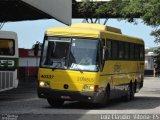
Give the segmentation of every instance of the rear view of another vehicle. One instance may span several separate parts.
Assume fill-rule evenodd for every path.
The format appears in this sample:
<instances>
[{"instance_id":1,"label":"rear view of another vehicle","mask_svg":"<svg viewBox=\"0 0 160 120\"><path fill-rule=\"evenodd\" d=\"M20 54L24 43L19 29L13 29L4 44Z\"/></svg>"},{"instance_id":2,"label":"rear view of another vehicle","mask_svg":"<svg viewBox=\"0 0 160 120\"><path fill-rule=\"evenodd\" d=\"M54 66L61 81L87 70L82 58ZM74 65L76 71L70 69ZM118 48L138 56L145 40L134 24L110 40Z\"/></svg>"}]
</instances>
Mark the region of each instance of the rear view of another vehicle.
<instances>
[{"instance_id":1,"label":"rear view of another vehicle","mask_svg":"<svg viewBox=\"0 0 160 120\"><path fill-rule=\"evenodd\" d=\"M17 73L18 65L18 45L17 34L13 32L7 31L0 31L0 92L12 89L17 87L18 85L18 77Z\"/></svg>"}]
</instances>

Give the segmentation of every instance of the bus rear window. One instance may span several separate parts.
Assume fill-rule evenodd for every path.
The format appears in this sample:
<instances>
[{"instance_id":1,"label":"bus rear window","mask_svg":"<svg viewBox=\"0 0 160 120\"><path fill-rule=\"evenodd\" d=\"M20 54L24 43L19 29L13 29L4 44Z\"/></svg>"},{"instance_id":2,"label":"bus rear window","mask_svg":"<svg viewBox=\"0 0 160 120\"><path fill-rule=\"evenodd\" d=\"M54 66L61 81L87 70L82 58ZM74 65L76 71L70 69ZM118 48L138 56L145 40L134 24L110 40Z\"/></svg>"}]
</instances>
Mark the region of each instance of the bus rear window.
<instances>
[{"instance_id":1,"label":"bus rear window","mask_svg":"<svg viewBox=\"0 0 160 120\"><path fill-rule=\"evenodd\" d=\"M15 53L14 48L14 41L10 39L0 39L0 55L7 55L5 56L10 55L8 56L14 55L14 51Z\"/></svg>"}]
</instances>

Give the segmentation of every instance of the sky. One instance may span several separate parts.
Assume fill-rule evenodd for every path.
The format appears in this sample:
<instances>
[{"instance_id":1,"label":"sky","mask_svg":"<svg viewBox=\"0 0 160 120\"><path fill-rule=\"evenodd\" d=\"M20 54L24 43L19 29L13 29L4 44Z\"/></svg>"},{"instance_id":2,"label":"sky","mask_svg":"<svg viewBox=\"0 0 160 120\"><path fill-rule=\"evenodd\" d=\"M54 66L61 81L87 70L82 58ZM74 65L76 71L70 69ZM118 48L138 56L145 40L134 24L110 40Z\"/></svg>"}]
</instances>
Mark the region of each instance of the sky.
<instances>
[{"instance_id":1,"label":"sky","mask_svg":"<svg viewBox=\"0 0 160 120\"><path fill-rule=\"evenodd\" d=\"M2 30L11 31L17 32L19 43L18 42L19 48L32 48L32 45L36 43L36 41L43 42L44 34L47 28L59 26L66 26L66 25L57 21L53 19L49 20L39 20L31 21L13 22L8 22L3 26ZM152 36L150 36L151 31L155 29L153 28L145 25L142 21L143 20L137 20L138 24L136 25L132 23L128 23L128 22L124 20L120 21L116 19L109 19L107 23L108 26L116 27L121 29L122 33L128 35L137 37L142 38L145 42L145 46L146 48L157 47L158 45L154 43L155 38ZM72 23L77 23L82 22L82 19L72 19ZM103 20L100 21L103 23Z\"/></svg>"}]
</instances>

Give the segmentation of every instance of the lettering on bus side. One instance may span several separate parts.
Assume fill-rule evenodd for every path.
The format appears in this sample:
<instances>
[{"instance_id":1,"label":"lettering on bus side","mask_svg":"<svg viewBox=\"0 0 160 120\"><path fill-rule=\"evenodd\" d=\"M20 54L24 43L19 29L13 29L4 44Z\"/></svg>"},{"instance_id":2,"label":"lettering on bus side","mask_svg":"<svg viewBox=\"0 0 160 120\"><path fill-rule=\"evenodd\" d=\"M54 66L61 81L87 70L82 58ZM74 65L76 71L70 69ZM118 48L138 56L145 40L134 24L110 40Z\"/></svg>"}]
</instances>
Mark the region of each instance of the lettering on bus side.
<instances>
[{"instance_id":1,"label":"lettering on bus side","mask_svg":"<svg viewBox=\"0 0 160 120\"><path fill-rule=\"evenodd\" d=\"M41 75L41 78L53 79L54 77L54 75Z\"/></svg>"},{"instance_id":2,"label":"lettering on bus side","mask_svg":"<svg viewBox=\"0 0 160 120\"><path fill-rule=\"evenodd\" d=\"M113 72L114 70L114 73L119 73L121 70L121 66L119 64L115 64L113 70L114 68Z\"/></svg>"},{"instance_id":3,"label":"lettering on bus side","mask_svg":"<svg viewBox=\"0 0 160 120\"><path fill-rule=\"evenodd\" d=\"M77 81L82 82L94 82L95 80L95 78L82 77L78 77L77 80Z\"/></svg>"},{"instance_id":4,"label":"lettering on bus side","mask_svg":"<svg viewBox=\"0 0 160 120\"><path fill-rule=\"evenodd\" d=\"M13 60L0 60L0 67L2 68L3 67L7 67L11 68L15 66L15 61Z\"/></svg>"}]
</instances>

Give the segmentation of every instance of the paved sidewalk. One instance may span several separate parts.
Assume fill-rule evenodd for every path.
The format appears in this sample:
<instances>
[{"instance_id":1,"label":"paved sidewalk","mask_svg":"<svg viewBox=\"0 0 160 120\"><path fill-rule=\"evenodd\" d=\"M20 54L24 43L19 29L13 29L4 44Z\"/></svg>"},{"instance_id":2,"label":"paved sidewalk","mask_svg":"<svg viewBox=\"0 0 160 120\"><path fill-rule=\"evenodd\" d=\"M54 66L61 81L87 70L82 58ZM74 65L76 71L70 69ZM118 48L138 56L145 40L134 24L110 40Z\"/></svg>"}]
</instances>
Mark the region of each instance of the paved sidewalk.
<instances>
[{"instance_id":1,"label":"paved sidewalk","mask_svg":"<svg viewBox=\"0 0 160 120\"><path fill-rule=\"evenodd\" d=\"M144 80L160 80L160 77L144 77Z\"/></svg>"}]
</instances>

